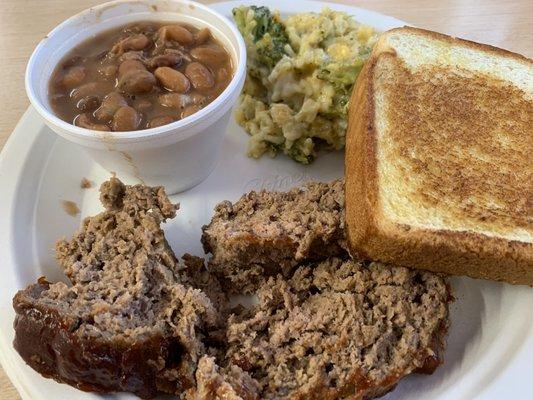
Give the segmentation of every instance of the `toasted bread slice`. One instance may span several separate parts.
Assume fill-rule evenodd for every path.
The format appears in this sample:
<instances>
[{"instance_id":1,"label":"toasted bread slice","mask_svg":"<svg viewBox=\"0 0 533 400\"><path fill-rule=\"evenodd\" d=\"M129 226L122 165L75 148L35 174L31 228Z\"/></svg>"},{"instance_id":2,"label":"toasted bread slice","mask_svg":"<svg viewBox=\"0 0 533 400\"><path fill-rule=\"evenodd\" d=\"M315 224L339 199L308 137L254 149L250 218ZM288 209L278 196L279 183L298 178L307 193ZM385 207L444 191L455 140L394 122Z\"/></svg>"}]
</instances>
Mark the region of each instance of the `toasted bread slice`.
<instances>
[{"instance_id":1,"label":"toasted bread slice","mask_svg":"<svg viewBox=\"0 0 533 400\"><path fill-rule=\"evenodd\" d=\"M358 80L352 95L346 149L346 216L348 240L351 251L366 258L441 272L529 285L533 285L533 61L518 54L424 30L404 27L386 32L377 43Z\"/></svg>"}]
</instances>

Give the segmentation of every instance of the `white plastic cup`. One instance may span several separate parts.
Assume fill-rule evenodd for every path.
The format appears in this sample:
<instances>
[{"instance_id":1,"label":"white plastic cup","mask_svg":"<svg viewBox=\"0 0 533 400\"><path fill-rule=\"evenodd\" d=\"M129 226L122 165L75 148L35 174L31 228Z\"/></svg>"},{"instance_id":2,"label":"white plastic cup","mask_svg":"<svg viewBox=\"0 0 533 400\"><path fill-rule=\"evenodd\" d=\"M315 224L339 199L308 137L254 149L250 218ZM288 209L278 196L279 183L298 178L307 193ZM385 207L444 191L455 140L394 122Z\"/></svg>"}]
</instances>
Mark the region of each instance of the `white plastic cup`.
<instances>
[{"instance_id":1,"label":"white plastic cup","mask_svg":"<svg viewBox=\"0 0 533 400\"><path fill-rule=\"evenodd\" d=\"M231 114L231 110L241 91L245 80L246 50L242 37L231 21L204 5L186 0L151 0L141 1L119 0L103 4L86 10L66 20L49 33L36 47L27 65L25 80L26 91L32 105L51 129L64 138L83 147L98 164L127 182L141 182L151 186L165 185L167 193L171 194L186 190L198 184L208 176L215 166L218 159L224 134ZM164 126L144 130L127 132L102 132L77 127L54 116L48 97L50 78L56 66L78 44L107 30L140 21L183 22L200 28L208 27L215 38L221 42L230 54L234 70L234 77L225 90L211 103L191 116Z\"/></svg>"}]
</instances>

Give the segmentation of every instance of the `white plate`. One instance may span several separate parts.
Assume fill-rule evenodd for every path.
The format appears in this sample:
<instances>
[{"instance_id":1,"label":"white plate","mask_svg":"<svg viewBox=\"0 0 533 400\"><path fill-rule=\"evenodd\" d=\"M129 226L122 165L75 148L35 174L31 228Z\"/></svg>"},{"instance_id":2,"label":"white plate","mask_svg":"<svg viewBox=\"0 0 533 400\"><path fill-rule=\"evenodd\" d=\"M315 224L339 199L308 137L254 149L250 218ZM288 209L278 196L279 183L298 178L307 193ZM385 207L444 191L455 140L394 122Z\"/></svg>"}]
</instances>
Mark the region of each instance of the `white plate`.
<instances>
[{"instance_id":1,"label":"white plate","mask_svg":"<svg viewBox=\"0 0 533 400\"><path fill-rule=\"evenodd\" d=\"M76 202L82 211L82 216L93 214L99 210L97 189L81 190L79 184L82 176L98 184L107 179L108 175L75 146L59 138L43 125L35 111L30 108L16 127L0 157L0 247L2 251L0 289L0 362L24 399L97 399L101 396L80 391L44 378L25 365L12 346L14 313L10 304L14 293L44 275L53 281L64 279L54 260L53 251L55 239L71 235L78 226L81 216L73 217L67 215L61 206L62 199ZM452 284L457 300L452 306L452 323L444 364L431 376L412 376L405 379L386 399L532 399L529 379L533 376L533 289L455 277ZM343 175L343 153L322 154L312 166L301 166L286 158L250 160L245 155L247 136L235 123L231 123L224 144L222 159L215 171L205 182L191 190L173 197L182 204L178 217L165 226L168 239L177 254L190 252L201 255L200 227L210 219L214 205L224 199L236 200L243 192L259 188L286 189L309 180L330 180ZM305 11L319 11L324 6L350 13L358 20L382 30L405 24L396 19L353 7L297 0L285 1L272 0L263 3L286 14ZM214 4L217 10L229 16L233 7L244 2ZM135 398L126 393L106 397L120 399Z\"/></svg>"}]
</instances>

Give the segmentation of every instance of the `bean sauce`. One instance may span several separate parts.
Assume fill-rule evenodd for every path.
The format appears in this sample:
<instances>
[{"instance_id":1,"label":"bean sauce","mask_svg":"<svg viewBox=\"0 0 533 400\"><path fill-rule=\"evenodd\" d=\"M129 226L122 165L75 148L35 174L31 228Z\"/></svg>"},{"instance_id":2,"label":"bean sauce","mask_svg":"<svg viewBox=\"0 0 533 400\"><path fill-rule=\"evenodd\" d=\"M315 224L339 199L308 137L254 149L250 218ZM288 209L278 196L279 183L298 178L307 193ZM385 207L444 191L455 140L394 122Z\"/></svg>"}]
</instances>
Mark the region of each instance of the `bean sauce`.
<instances>
[{"instance_id":1,"label":"bean sauce","mask_svg":"<svg viewBox=\"0 0 533 400\"><path fill-rule=\"evenodd\" d=\"M230 56L221 43L214 38L208 28L199 29L190 25L172 22L164 23L142 22L105 32L86 41L73 49L57 67L52 76L49 89L50 102L53 110L58 117L77 126L102 131L129 131L151 128L168 124L191 115L200 110L215 99L227 86L234 75Z\"/></svg>"}]
</instances>

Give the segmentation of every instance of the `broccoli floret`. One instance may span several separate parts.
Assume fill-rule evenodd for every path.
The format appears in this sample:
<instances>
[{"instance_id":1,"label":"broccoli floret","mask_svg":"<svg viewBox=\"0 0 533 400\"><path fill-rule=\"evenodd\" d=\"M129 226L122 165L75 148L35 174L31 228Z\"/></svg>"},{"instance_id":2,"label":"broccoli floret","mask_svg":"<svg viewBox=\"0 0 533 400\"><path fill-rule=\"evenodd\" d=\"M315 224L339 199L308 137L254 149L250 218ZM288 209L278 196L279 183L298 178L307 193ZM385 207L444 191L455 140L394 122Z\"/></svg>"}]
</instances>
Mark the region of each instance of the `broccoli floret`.
<instances>
[{"instance_id":1,"label":"broccoli floret","mask_svg":"<svg viewBox=\"0 0 533 400\"><path fill-rule=\"evenodd\" d=\"M263 6L251 6L250 8L254 14L254 18L257 23L253 30L254 38L256 42L260 40L264 35L268 33L273 37L284 37L286 38L284 26L280 22L276 21L268 8Z\"/></svg>"},{"instance_id":2,"label":"broccoli floret","mask_svg":"<svg viewBox=\"0 0 533 400\"><path fill-rule=\"evenodd\" d=\"M315 157L314 155L307 155L303 154L300 150L296 149L290 149L288 152L288 156L297 162L298 162L304 165L308 165L310 164L314 161Z\"/></svg>"},{"instance_id":3,"label":"broccoli floret","mask_svg":"<svg viewBox=\"0 0 533 400\"><path fill-rule=\"evenodd\" d=\"M249 55L257 63L267 67L270 71L282 57L285 53L285 47L288 43L288 38L283 25L278 19L276 15L273 15L267 7L250 6L250 7L241 6L237 8L233 9L233 16L239 30L243 36L247 45L249 51Z\"/></svg>"},{"instance_id":4,"label":"broccoli floret","mask_svg":"<svg viewBox=\"0 0 533 400\"><path fill-rule=\"evenodd\" d=\"M326 80L332 84L336 90L345 90L353 85L363 66L363 60L358 60L350 64L345 64L331 63L321 68L318 77L321 79Z\"/></svg>"},{"instance_id":5,"label":"broccoli floret","mask_svg":"<svg viewBox=\"0 0 533 400\"><path fill-rule=\"evenodd\" d=\"M310 138L301 138L296 140L289 149L286 149L285 153L291 158L296 161L302 164L307 165L311 163L315 160L316 156L314 149L314 141Z\"/></svg>"},{"instance_id":6,"label":"broccoli floret","mask_svg":"<svg viewBox=\"0 0 533 400\"><path fill-rule=\"evenodd\" d=\"M335 95L333 98L333 103L331 109L328 114L332 116L337 116L346 115L350 96L353 85L362 68L364 61L362 60L356 60L354 63L348 64L331 63L321 68L318 74L318 78L327 81L332 84L335 90Z\"/></svg>"},{"instance_id":7,"label":"broccoli floret","mask_svg":"<svg viewBox=\"0 0 533 400\"><path fill-rule=\"evenodd\" d=\"M279 144L270 142L265 142L266 146L266 153L273 157L274 156L280 152L282 150L283 144Z\"/></svg>"}]
</instances>

